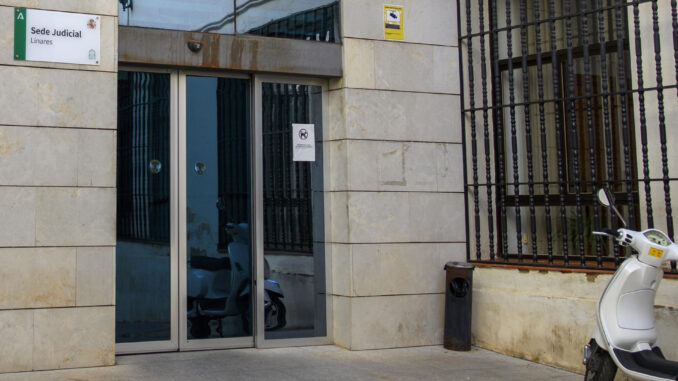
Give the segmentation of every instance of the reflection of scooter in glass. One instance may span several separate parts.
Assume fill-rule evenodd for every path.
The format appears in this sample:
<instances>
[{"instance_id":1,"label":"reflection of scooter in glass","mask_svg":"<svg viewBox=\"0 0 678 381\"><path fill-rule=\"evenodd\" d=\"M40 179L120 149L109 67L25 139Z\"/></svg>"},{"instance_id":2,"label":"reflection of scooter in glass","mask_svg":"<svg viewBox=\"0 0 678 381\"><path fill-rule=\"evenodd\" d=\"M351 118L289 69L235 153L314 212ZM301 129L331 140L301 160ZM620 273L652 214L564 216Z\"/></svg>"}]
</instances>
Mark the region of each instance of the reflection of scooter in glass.
<instances>
[{"instance_id":1,"label":"reflection of scooter in glass","mask_svg":"<svg viewBox=\"0 0 678 381\"><path fill-rule=\"evenodd\" d=\"M585 380L612 381L618 368L625 374L636 380L676 380L678 376L678 362L666 360L659 348L654 345L657 339L654 317L654 303L656 291L663 276L662 264L678 259L678 245L672 242L667 235L656 229L648 229L641 232L621 228L616 231L608 229L593 234L612 236L621 246L629 246L637 251L637 255L632 255L621 264L606 287L598 303L596 312L597 322L593 337L585 348L584 363L586 367ZM611 202L612 195L602 188L597 196L602 204L611 208L624 223L620 214Z\"/></svg>"},{"instance_id":2,"label":"reflection of scooter in glass","mask_svg":"<svg viewBox=\"0 0 678 381\"><path fill-rule=\"evenodd\" d=\"M270 278L270 270L268 262L265 258L264 261L264 276L265 280L264 287L264 322L265 330L273 330L283 328L286 324L286 311L285 306L281 300L283 296L280 284Z\"/></svg>"},{"instance_id":3,"label":"reflection of scooter in glass","mask_svg":"<svg viewBox=\"0 0 678 381\"><path fill-rule=\"evenodd\" d=\"M249 233L249 226L245 223L238 224L228 223L226 229L234 240L228 246L228 258L215 258L203 256L194 256L189 260L187 275L188 319L191 323L190 333L193 338L204 338L210 336L209 322L216 319L218 323L217 332L222 337L224 333L222 323L224 317L241 315L243 329L247 334L251 333L251 279ZM277 329L285 325L285 306L280 300L283 296L280 285L276 282L268 278L268 271L265 271L265 309L266 329ZM267 270L268 264L264 263Z\"/></svg>"}]
</instances>

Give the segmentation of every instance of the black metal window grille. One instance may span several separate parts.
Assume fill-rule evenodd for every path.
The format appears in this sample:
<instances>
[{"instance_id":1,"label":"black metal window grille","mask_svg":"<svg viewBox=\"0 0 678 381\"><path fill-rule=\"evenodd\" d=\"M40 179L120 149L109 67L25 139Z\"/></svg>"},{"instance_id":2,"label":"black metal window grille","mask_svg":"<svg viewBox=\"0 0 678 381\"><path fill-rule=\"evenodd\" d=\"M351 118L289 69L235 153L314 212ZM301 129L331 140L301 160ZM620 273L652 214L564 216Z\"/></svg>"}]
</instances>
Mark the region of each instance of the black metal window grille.
<instances>
[{"instance_id":1,"label":"black metal window grille","mask_svg":"<svg viewBox=\"0 0 678 381\"><path fill-rule=\"evenodd\" d=\"M217 201L219 227L218 250L225 252L233 238L226 230L227 223L250 223L250 167L249 163L250 153L250 97L250 81L245 79L218 78L217 89L217 124L218 164L218 203Z\"/></svg>"},{"instance_id":2,"label":"black metal window grille","mask_svg":"<svg viewBox=\"0 0 678 381\"><path fill-rule=\"evenodd\" d=\"M169 150L170 82L169 75L165 74L120 71L118 81L117 168L117 239L168 244L170 240L170 185ZM158 172L151 171L150 165L153 160L161 164Z\"/></svg>"},{"instance_id":3,"label":"black metal window grille","mask_svg":"<svg viewBox=\"0 0 678 381\"><path fill-rule=\"evenodd\" d=\"M678 14L676 0L458 0L460 61L466 177L467 255L469 260L478 262L599 269L612 268L619 264L624 252L605 239L592 235L592 231L602 226L616 227L616 222L593 196L600 187L610 188L631 229L658 227L674 238L674 225L671 200L677 198L675 180L668 172L672 160L667 124L678 101Z\"/></svg>"},{"instance_id":4,"label":"black metal window grille","mask_svg":"<svg viewBox=\"0 0 678 381\"><path fill-rule=\"evenodd\" d=\"M311 162L293 161L292 148L292 123L310 123L312 104L313 86L270 83L263 83L262 87L263 143L263 165L264 187L263 191L264 221L264 249L268 252L276 251L290 253L313 254L313 228Z\"/></svg>"}]
</instances>

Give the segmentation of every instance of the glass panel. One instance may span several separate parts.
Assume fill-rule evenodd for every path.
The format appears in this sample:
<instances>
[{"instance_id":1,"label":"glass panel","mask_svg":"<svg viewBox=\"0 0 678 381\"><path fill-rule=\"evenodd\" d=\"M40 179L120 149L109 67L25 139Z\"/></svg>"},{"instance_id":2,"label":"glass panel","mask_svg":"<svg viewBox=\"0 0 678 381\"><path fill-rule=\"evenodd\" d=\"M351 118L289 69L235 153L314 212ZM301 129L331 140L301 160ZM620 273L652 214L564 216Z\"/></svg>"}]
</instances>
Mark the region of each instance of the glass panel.
<instances>
[{"instance_id":1,"label":"glass panel","mask_svg":"<svg viewBox=\"0 0 678 381\"><path fill-rule=\"evenodd\" d=\"M237 34L251 34L265 36L331 42L339 42L339 2L335 0L236 0L237 8Z\"/></svg>"},{"instance_id":2,"label":"glass panel","mask_svg":"<svg viewBox=\"0 0 678 381\"><path fill-rule=\"evenodd\" d=\"M262 83L263 175L265 285L264 300L266 339L326 336L325 287L325 261L323 211L322 88L315 86ZM315 161L293 161L293 124L306 124L305 131L297 131L298 136L311 136L310 131L315 133Z\"/></svg>"},{"instance_id":3,"label":"glass panel","mask_svg":"<svg viewBox=\"0 0 678 381\"><path fill-rule=\"evenodd\" d=\"M170 340L170 166L169 155L170 76L166 74L128 72L120 71L118 78L117 184L116 309L116 342L129 342Z\"/></svg>"},{"instance_id":4,"label":"glass panel","mask_svg":"<svg viewBox=\"0 0 678 381\"><path fill-rule=\"evenodd\" d=\"M228 34L234 34L237 23L237 34L249 34L265 36L331 42L340 42L339 1L335 0L234 0L237 7L237 21L234 12L234 2L218 0L195 0L190 2L183 0L119 0L119 25Z\"/></svg>"},{"instance_id":5,"label":"glass panel","mask_svg":"<svg viewBox=\"0 0 678 381\"><path fill-rule=\"evenodd\" d=\"M230 34L234 33L233 1L213 0L194 0L190 1L180 0L122 0L119 5L119 25L155 28Z\"/></svg>"},{"instance_id":6,"label":"glass panel","mask_svg":"<svg viewBox=\"0 0 678 381\"><path fill-rule=\"evenodd\" d=\"M187 294L188 339L250 336L252 331L251 294L250 178L249 147L250 124L249 119L249 80L240 79L186 76L186 200Z\"/></svg>"}]
</instances>

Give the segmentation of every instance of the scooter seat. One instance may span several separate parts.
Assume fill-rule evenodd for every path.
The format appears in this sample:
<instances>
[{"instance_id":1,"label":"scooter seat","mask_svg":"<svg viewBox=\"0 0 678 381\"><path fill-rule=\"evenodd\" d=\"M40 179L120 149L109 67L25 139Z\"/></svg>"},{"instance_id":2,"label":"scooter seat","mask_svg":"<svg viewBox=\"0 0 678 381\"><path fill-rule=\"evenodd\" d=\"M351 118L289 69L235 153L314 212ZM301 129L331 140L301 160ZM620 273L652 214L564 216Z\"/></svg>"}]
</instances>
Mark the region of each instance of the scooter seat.
<instances>
[{"instance_id":1,"label":"scooter seat","mask_svg":"<svg viewBox=\"0 0 678 381\"><path fill-rule=\"evenodd\" d=\"M209 271L228 270L231 268L230 261L228 258L216 258L205 256L192 256L190 260L190 267L197 269L201 269Z\"/></svg>"},{"instance_id":2,"label":"scooter seat","mask_svg":"<svg viewBox=\"0 0 678 381\"><path fill-rule=\"evenodd\" d=\"M678 380L678 362L666 360L659 347L655 347L651 350L647 350L636 352L629 352L618 349L614 349L614 354L622 365L627 369L644 374L671 380Z\"/></svg>"}]
</instances>

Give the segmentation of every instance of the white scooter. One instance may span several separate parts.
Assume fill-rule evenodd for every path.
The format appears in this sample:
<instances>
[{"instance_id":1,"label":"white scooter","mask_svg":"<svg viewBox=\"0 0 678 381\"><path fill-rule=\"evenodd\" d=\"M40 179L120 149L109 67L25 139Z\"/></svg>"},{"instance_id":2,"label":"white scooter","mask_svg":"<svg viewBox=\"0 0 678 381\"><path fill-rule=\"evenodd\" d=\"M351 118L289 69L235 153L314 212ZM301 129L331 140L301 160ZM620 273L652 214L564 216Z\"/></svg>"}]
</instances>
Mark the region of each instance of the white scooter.
<instances>
[{"instance_id":1,"label":"white scooter","mask_svg":"<svg viewBox=\"0 0 678 381\"><path fill-rule=\"evenodd\" d=\"M597 305L597 323L593 337L585 348L583 362L586 366L585 381L612 381L618 368L632 379L641 380L678 380L678 362L669 361L665 359L660 349L654 345L657 338L653 310L656 291L663 276L662 264L678 259L678 246L669 239L666 234L656 229L648 229L641 232L620 228L615 232L609 229L593 234L611 236L622 246L629 246L637 251L621 264L606 287ZM625 227L626 223L612 203L613 197L605 188L598 191L598 199L602 205L612 208Z\"/></svg>"},{"instance_id":2,"label":"white scooter","mask_svg":"<svg viewBox=\"0 0 678 381\"><path fill-rule=\"evenodd\" d=\"M208 323L212 320L217 320L217 333L223 337L222 318L229 316L240 316L242 321L242 327L246 334L251 334L251 318L252 314L250 306L251 294L249 227L246 223L236 224L228 223L226 229L234 240L228 244L228 258L215 258L204 256L193 256L188 264L187 279L188 319L191 323L190 333L193 338L204 338L210 336L211 329ZM284 327L286 323L286 314L285 307L281 300L283 294L279 283L269 278L270 270L265 260L265 281L264 285L265 293L264 298L265 330L272 330Z\"/></svg>"}]
</instances>

